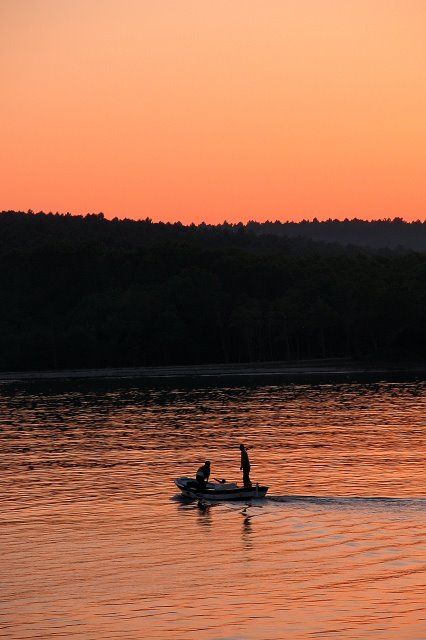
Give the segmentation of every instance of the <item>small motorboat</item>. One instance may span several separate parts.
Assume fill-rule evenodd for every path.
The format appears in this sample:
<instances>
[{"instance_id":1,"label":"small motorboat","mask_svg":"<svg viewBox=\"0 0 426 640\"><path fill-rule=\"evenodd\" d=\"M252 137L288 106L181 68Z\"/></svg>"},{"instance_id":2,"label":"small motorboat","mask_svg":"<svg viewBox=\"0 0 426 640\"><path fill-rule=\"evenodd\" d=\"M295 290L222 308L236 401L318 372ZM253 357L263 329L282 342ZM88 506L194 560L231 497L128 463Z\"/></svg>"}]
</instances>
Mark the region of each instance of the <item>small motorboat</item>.
<instances>
[{"instance_id":1,"label":"small motorboat","mask_svg":"<svg viewBox=\"0 0 426 640\"><path fill-rule=\"evenodd\" d=\"M183 496L193 499L222 500L244 500L256 498L264 498L268 490L268 486L259 485L258 483L254 484L250 487L243 487L239 486L235 483L227 482L223 480L215 482L207 482L206 487L202 489L194 478L186 477L181 477L174 480L175 484L181 491Z\"/></svg>"}]
</instances>

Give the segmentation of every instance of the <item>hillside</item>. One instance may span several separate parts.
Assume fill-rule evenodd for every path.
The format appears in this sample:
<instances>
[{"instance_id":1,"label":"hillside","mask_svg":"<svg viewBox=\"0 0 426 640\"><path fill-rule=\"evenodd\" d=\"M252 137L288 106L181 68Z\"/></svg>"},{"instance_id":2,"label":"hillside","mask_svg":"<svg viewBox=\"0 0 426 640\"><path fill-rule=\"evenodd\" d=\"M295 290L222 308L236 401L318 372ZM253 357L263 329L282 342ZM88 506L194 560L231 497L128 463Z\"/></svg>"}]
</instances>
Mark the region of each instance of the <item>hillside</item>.
<instances>
[{"instance_id":1,"label":"hillside","mask_svg":"<svg viewBox=\"0 0 426 640\"><path fill-rule=\"evenodd\" d=\"M101 216L76 217L38 214L0 213L0 369L5 370L86 367L165 365L261 361L334 357L420 359L426 354L426 253L362 250L309 240L261 235L239 228L154 224L150 222L108 221Z\"/></svg>"}]
</instances>

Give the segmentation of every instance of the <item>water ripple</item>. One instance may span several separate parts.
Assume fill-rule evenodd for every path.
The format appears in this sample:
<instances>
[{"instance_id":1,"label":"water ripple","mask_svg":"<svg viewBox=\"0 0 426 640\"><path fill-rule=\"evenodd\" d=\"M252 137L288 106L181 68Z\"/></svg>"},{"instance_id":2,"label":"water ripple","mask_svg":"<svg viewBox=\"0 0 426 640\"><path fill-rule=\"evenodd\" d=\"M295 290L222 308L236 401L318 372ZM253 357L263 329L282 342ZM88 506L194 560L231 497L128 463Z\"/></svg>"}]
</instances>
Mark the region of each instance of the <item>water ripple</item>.
<instances>
[{"instance_id":1,"label":"water ripple","mask_svg":"<svg viewBox=\"0 0 426 640\"><path fill-rule=\"evenodd\" d=\"M1 584L0 637L15 640L40 638L190 640L295 640L311 638L414 640L426 639L426 523L425 448L426 385L422 383L397 383L188 388L146 388L130 383L102 388L95 384L71 383L65 388L52 384L47 388L23 384L0 386L0 522ZM239 479L239 441L252 444L253 479L270 483L269 497L246 504L219 503L202 510L176 496L172 478L193 472L207 456L212 460L214 476Z\"/></svg>"}]
</instances>

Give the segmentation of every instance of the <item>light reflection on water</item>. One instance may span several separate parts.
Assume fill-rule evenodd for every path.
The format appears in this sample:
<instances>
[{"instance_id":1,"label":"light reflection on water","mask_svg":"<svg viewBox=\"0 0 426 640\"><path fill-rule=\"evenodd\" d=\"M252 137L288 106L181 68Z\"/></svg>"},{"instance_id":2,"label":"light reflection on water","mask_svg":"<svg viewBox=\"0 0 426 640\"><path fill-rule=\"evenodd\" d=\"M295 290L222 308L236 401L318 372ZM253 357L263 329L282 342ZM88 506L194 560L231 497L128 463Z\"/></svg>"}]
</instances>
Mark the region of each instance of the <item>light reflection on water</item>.
<instances>
[{"instance_id":1,"label":"light reflection on water","mask_svg":"<svg viewBox=\"0 0 426 640\"><path fill-rule=\"evenodd\" d=\"M20 638L140 638L186 640L241 639L272 640L308 638L375 638L417 640L426 638L425 579L426 539L425 427L426 385L422 383L351 385L302 385L196 389L142 388L118 385L114 388L78 387L52 388L46 393L33 386L2 387L0 399L0 530L1 576L0 638ZM207 456L212 460L213 476L239 480L239 441L252 444L252 478L270 484L270 498L246 505L226 503L211 506L205 512L177 498L171 479L193 472Z\"/></svg>"}]
</instances>

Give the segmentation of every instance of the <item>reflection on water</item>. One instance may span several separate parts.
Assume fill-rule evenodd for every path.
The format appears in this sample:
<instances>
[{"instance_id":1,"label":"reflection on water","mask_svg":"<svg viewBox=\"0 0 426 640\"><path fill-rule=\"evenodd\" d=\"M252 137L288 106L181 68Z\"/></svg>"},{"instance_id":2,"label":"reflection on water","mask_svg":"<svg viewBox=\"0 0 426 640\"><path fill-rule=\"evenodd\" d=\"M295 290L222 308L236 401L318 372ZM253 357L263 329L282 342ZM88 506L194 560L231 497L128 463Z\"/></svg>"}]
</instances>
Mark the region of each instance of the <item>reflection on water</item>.
<instances>
[{"instance_id":1,"label":"reflection on water","mask_svg":"<svg viewBox=\"0 0 426 640\"><path fill-rule=\"evenodd\" d=\"M0 520L1 584L0 638L152 639L207 640L231 638L269 640L312 638L364 639L371 638L417 640L426 638L425 581L426 540L425 427L426 385L422 383L362 385L302 385L196 389L119 387L99 390L92 386L42 390L32 386L0 387ZM213 476L239 480L239 441L252 444L252 478L270 485L270 498L245 504L220 503L203 508L176 497L172 478L193 472L207 456L212 460Z\"/></svg>"}]
</instances>

